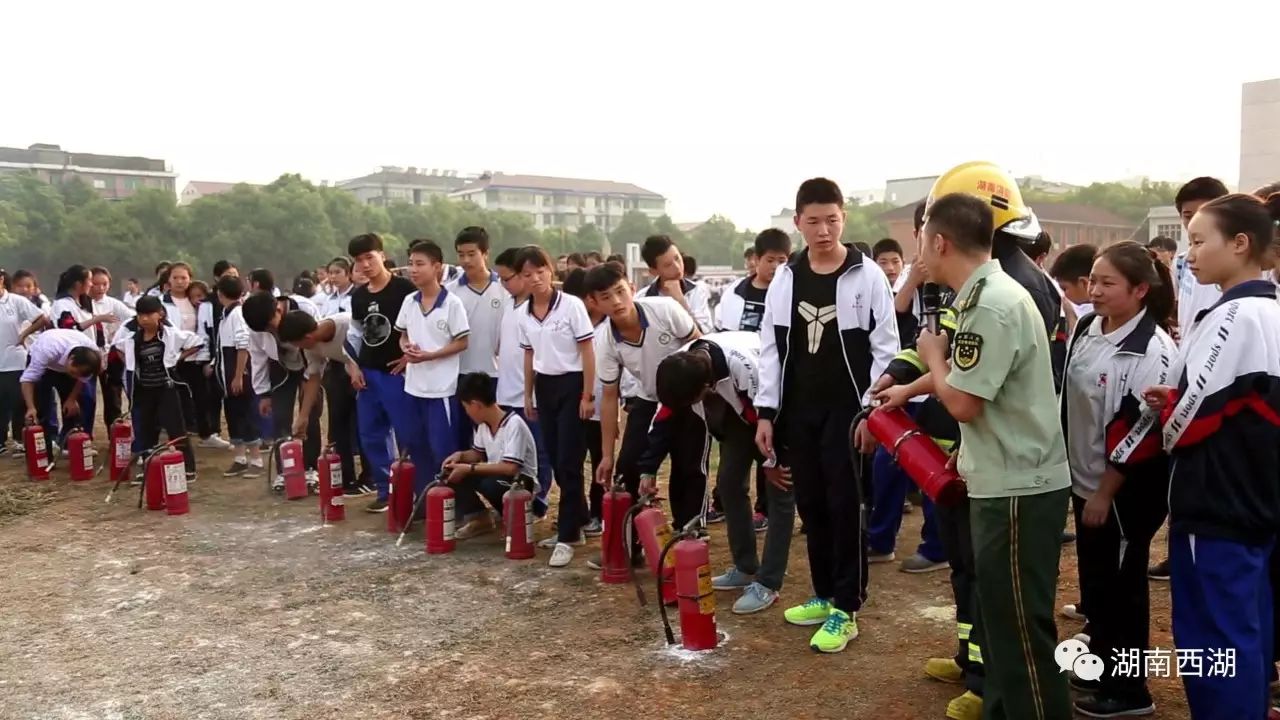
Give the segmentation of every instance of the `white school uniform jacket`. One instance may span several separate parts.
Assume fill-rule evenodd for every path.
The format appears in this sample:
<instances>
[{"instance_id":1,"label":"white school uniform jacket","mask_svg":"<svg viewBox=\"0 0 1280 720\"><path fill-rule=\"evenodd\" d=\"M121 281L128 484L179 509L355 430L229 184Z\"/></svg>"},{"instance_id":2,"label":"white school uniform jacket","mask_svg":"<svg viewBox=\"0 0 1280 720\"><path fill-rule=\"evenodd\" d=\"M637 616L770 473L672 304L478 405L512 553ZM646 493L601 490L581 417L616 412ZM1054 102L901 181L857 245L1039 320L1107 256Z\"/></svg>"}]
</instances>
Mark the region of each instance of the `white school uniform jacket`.
<instances>
[{"instance_id":1,"label":"white school uniform jacket","mask_svg":"<svg viewBox=\"0 0 1280 720\"><path fill-rule=\"evenodd\" d=\"M710 292L705 284L693 282L687 279L682 279L682 289L689 309L701 333L708 333L713 332L715 328L710 307ZM661 296L660 283L655 281L639 292L639 297L654 297Z\"/></svg>"},{"instance_id":2,"label":"white school uniform jacket","mask_svg":"<svg viewBox=\"0 0 1280 720\"><path fill-rule=\"evenodd\" d=\"M1067 349L1060 413L1071 469L1073 493L1087 499L1097 491L1108 465L1116 466L1130 481L1141 482L1150 479L1141 465L1164 455L1159 440L1150 423L1140 423L1145 407L1142 393L1151 386L1167 384L1168 370L1178 352L1173 340L1144 309L1127 323L1109 333L1102 333L1103 317L1087 313L1079 319ZM1167 464L1161 463L1146 472L1167 476Z\"/></svg>"},{"instance_id":3,"label":"white school uniform jacket","mask_svg":"<svg viewBox=\"0 0 1280 720\"><path fill-rule=\"evenodd\" d=\"M498 376L497 355L504 316L511 295L503 288L497 272L491 272L484 288L470 285L465 273L461 273L457 278L446 285L446 289L461 301L466 313L470 327L468 346L461 355L460 364L462 373L482 372L493 377Z\"/></svg>"},{"instance_id":4,"label":"white school uniform jacket","mask_svg":"<svg viewBox=\"0 0 1280 720\"><path fill-rule=\"evenodd\" d=\"M1280 524L1280 310L1275 283L1252 279L1227 290L1219 301L1195 319L1168 376L1176 383L1176 393L1160 417L1163 445L1172 459L1169 496L1170 530L1257 545L1270 542Z\"/></svg>"},{"instance_id":5,"label":"white school uniform jacket","mask_svg":"<svg viewBox=\"0 0 1280 720\"><path fill-rule=\"evenodd\" d=\"M197 334L181 330L165 321L160 325L159 336L164 344L164 354L163 359L166 370L170 370L177 365L179 356L186 350L204 346L204 339ZM121 352L125 360L126 372L136 372L135 338L141 331L135 318L122 325L112 342L113 346Z\"/></svg>"},{"instance_id":6,"label":"white school uniform jacket","mask_svg":"<svg viewBox=\"0 0 1280 720\"><path fill-rule=\"evenodd\" d=\"M112 314L117 317L118 322L105 324L102 326L105 344L109 347L122 325L135 316L135 311L124 302L105 294L102 300L92 300L93 315Z\"/></svg>"},{"instance_id":7,"label":"white school uniform jacket","mask_svg":"<svg viewBox=\"0 0 1280 720\"><path fill-rule=\"evenodd\" d=\"M864 407L870 402L870 385L883 373L900 349L893 294L883 270L851 245L846 245L847 251L853 255L836 285L836 321L846 368ZM794 267L809 254L806 248L785 265L779 267L767 293L764 317L761 326L760 390L754 402L762 419L774 420L782 406L787 359L793 342L803 342L804 330L792 333Z\"/></svg>"}]
</instances>

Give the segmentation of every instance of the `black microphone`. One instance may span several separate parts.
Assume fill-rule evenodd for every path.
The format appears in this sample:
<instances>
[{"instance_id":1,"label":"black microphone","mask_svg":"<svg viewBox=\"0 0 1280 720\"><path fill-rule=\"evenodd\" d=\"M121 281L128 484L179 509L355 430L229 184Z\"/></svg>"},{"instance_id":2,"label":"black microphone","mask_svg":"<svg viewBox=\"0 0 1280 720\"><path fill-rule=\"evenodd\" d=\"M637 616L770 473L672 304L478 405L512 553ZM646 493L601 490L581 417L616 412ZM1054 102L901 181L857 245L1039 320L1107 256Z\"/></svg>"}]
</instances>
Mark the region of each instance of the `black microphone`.
<instances>
[{"instance_id":1,"label":"black microphone","mask_svg":"<svg viewBox=\"0 0 1280 720\"><path fill-rule=\"evenodd\" d=\"M922 289L922 313L928 329L933 334L939 334L939 327L941 296L940 287L937 283L925 282Z\"/></svg>"}]
</instances>

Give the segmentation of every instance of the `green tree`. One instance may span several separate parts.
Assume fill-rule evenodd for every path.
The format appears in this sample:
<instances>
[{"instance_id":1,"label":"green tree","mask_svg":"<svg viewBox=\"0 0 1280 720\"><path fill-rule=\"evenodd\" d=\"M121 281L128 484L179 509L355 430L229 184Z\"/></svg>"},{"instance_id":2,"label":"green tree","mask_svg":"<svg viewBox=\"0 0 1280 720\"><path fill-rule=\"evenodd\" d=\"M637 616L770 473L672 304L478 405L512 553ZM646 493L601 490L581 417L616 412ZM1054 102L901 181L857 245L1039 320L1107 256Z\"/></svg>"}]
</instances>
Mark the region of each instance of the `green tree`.
<instances>
[{"instance_id":1,"label":"green tree","mask_svg":"<svg viewBox=\"0 0 1280 720\"><path fill-rule=\"evenodd\" d=\"M576 251L585 252L594 250L602 252L606 244L606 237L599 227L592 223L588 223L579 227L575 234L573 246Z\"/></svg>"},{"instance_id":2,"label":"green tree","mask_svg":"<svg viewBox=\"0 0 1280 720\"><path fill-rule=\"evenodd\" d=\"M668 236L678 246L683 247L687 242L688 238L684 232L673 222L669 215L665 214L653 221L653 230L655 234L663 234Z\"/></svg>"},{"instance_id":3,"label":"green tree","mask_svg":"<svg viewBox=\"0 0 1280 720\"><path fill-rule=\"evenodd\" d=\"M609 234L610 252L625 253L626 246L630 243L643 243L646 238L656 233L653 221L645 214L637 210L629 210L623 215L616 228Z\"/></svg>"},{"instance_id":4,"label":"green tree","mask_svg":"<svg viewBox=\"0 0 1280 720\"><path fill-rule=\"evenodd\" d=\"M74 257L66 243L66 213L64 201L59 191L29 173L0 175L0 203L9 203L6 224L13 223L7 231L20 241L5 262L11 265L10 269L23 267L32 269L44 274L65 268L68 257Z\"/></svg>"},{"instance_id":5,"label":"green tree","mask_svg":"<svg viewBox=\"0 0 1280 720\"><path fill-rule=\"evenodd\" d=\"M78 177L72 177L61 184L60 188L65 208L70 211L80 208L100 199L98 193Z\"/></svg>"},{"instance_id":6,"label":"green tree","mask_svg":"<svg viewBox=\"0 0 1280 720\"><path fill-rule=\"evenodd\" d=\"M715 215L693 230L684 246L683 253L696 256L699 266L714 265L732 265L735 255L740 256L739 244L741 235L732 221L723 216Z\"/></svg>"},{"instance_id":7,"label":"green tree","mask_svg":"<svg viewBox=\"0 0 1280 720\"><path fill-rule=\"evenodd\" d=\"M889 236L888 228L882 223L877 220L878 216L890 210L895 209L893 205L886 203L875 203L864 205L854 202L850 202L845 206L846 218L842 241L846 243L865 242L872 245L879 240Z\"/></svg>"}]
</instances>

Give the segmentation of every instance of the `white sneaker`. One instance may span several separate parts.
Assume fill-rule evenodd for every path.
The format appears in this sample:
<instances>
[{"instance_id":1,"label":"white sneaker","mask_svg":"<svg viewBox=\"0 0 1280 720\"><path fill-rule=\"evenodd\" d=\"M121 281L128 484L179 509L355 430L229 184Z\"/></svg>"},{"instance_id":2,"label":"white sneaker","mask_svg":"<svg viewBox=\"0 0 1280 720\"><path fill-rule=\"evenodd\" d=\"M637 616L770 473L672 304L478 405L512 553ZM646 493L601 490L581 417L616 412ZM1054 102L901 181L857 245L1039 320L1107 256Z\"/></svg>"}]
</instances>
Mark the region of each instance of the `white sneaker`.
<instances>
[{"instance_id":1,"label":"white sneaker","mask_svg":"<svg viewBox=\"0 0 1280 720\"><path fill-rule=\"evenodd\" d=\"M558 537L553 535L538 542L536 547L544 549L552 549L563 543L559 542ZM581 534L577 540L569 544L564 544L567 546L583 546L586 542L584 537Z\"/></svg>"},{"instance_id":2,"label":"white sneaker","mask_svg":"<svg viewBox=\"0 0 1280 720\"><path fill-rule=\"evenodd\" d=\"M1087 618L1084 614L1080 613L1076 604L1066 604L1061 608L1060 613L1063 617L1080 622L1086 622Z\"/></svg>"},{"instance_id":3,"label":"white sneaker","mask_svg":"<svg viewBox=\"0 0 1280 720\"><path fill-rule=\"evenodd\" d=\"M574 555L574 550L570 545L562 543L557 543L549 561L549 566L558 568L568 566L572 560Z\"/></svg>"},{"instance_id":4,"label":"white sneaker","mask_svg":"<svg viewBox=\"0 0 1280 720\"><path fill-rule=\"evenodd\" d=\"M283 491L285 485L285 481L283 475L277 474L273 480L271 485L271 489L278 492Z\"/></svg>"},{"instance_id":5,"label":"white sneaker","mask_svg":"<svg viewBox=\"0 0 1280 720\"><path fill-rule=\"evenodd\" d=\"M231 443L216 435L212 435L202 439L199 443L199 447L204 448L225 449L229 449L232 447Z\"/></svg>"},{"instance_id":6,"label":"white sneaker","mask_svg":"<svg viewBox=\"0 0 1280 720\"><path fill-rule=\"evenodd\" d=\"M309 491L314 492L318 491L319 480L318 471L313 470L309 470L305 472L306 483Z\"/></svg>"}]
</instances>

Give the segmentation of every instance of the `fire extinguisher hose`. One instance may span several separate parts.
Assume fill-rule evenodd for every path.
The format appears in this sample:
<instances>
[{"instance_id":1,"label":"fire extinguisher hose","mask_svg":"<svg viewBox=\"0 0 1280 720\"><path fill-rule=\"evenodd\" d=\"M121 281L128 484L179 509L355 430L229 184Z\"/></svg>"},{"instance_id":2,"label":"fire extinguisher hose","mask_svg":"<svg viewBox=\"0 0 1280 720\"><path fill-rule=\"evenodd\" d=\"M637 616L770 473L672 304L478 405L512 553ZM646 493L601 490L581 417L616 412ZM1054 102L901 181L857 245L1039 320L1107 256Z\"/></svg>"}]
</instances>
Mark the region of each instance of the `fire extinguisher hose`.
<instances>
[{"instance_id":1,"label":"fire extinguisher hose","mask_svg":"<svg viewBox=\"0 0 1280 720\"><path fill-rule=\"evenodd\" d=\"M656 496L651 495L643 495L638 498L636 503L632 505L624 515L623 522L623 539L628 571L628 577L635 590L638 602L642 607L648 605L641 583L637 582L631 556L634 539L633 520L638 513L652 504Z\"/></svg>"},{"instance_id":2,"label":"fire extinguisher hose","mask_svg":"<svg viewBox=\"0 0 1280 720\"><path fill-rule=\"evenodd\" d=\"M170 439L163 443L142 452L132 454L129 463L124 469L109 493L106 502L110 502L117 488L125 479L129 477L133 467L136 463L145 470L147 464L153 456L183 440L184 436ZM146 484L144 479L139 488L138 509L142 508Z\"/></svg>"},{"instance_id":3,"label":"fire extinguisher hose","mask_svg":"<svg viewBox=\"0 0 1280 720\"><path fill-rule=\"evenodd\" d=\"M402 528L395 545L396 547L400 547L407 532L411 526L428 492L432 487L442 484L443 478L443 470L434 480L428 483L414 501L411 511Z\"/></svg>"}]
</instances>

